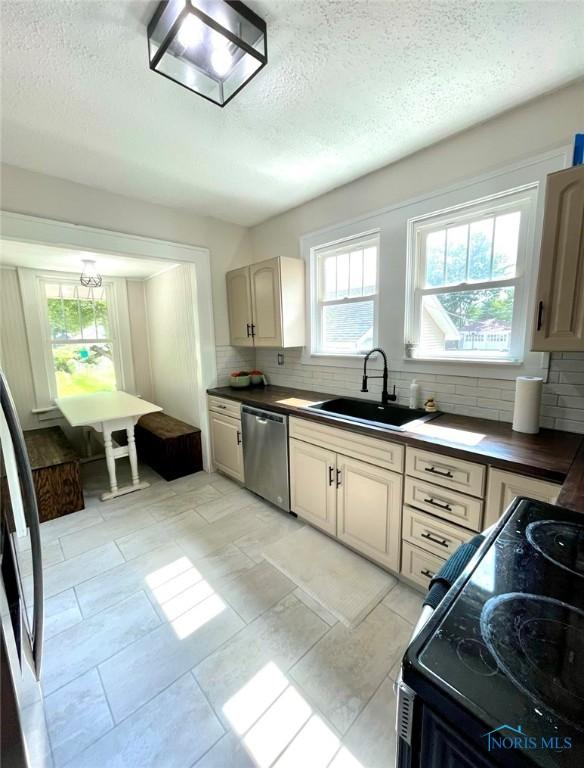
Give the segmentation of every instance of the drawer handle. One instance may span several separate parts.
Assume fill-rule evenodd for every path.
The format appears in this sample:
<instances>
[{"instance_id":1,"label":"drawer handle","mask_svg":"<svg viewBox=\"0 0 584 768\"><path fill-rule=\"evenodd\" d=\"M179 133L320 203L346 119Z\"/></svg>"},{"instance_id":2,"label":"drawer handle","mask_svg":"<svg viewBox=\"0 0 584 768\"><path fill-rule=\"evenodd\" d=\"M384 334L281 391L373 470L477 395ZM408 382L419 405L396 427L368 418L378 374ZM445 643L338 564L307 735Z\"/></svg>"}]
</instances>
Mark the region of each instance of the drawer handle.
<instances>
[{"instance_id":1,"label":"drawer handle","mask_svg":"<svg viewBox=\"0 0 584 768\"><path fill-rule=\"evenodd\" d=\"M341 470L337 469L336 472L336 484L337 488L341 486L342 481L342 477Z\"/></svg>"},{"instance_id":2,"label":"drawer handle","mask_svg":"<svg viewBox=\"0 0 584 768\"><path fill-rule=\"evenodd\" d=\"M241 433L238 429L237 432L237 445L240 445L242 442L241 437Z\"/></svg>"},{"instance_id":3,"label":"drawer handle","mask_svg":"<svg viewBox=\"0 0 584 768\"><path fill-rule=\"evenodd\" d=\"M328 468L329 476L329 486L332 486L334 482L334 470L333 466L329 466Z\"/></svg>"},{"instance_id":4,"label":"drawer handle","mask_svg":"<svg viewBox=\"0 0 584 768\"><path fill-rule=\"evenodd\" d=\"M424 498L423 501L444 511L452 512L452 507L448 503L435 500L432 496L429 498Z\"/></svg>"},{"instance_id":5,"label":"drawer handle","mask_svg":"<svg viewBox=\"0 0 584 768\"><path fill-rule=\"evenodd\" d=\"M430 579L434 578L435 574L428 569L422 569L420 572L422 575Z\"/></svg>"},{"instance_id":6,"label":"drawer handle","mask_svg":"<svg viewBox=\"0 0 584 768\"><path fill-rule=\"evenodd\" d=\"M421 533L421 537L426 539L431 542L447 548L449 544L449 540L445 539L441 539L436 537L430 532Z\"/></svg>"},{"instance_id":7,"label":"drawer handle","mask_svg":"<svg viewBox=\"0 0 584 768\"><path fill-rule=\"evenodd\" d=\"M449 470L444 471L440 470L433 466L429 467L424 468L427 472L448 478L453 479L454 477L453 473Z\"/></svg>"}]
</instances>

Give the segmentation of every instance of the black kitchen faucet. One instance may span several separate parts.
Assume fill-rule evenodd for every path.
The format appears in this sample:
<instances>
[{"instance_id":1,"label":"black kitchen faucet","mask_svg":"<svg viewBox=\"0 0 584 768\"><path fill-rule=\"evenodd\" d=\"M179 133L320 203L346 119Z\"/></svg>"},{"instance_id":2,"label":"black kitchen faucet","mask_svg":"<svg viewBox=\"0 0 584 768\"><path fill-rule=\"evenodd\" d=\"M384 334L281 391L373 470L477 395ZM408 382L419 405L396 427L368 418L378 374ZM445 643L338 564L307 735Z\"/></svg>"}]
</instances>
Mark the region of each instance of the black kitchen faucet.
<instances>
[{"instance_id":1,"label":"black kitchen faucet","mask_svg":"<svg viewBox=\"0 0 584 768\"><path fill-rule=\"evenodd\" d=\"M387 357L383 349L376 347L371 350L365 355L364 362L362 386L361 392L368 392L367 382L369 378L383 378L382 403L386 404L390 401L396 401L397 398L395 390L395 384L393 387L393 392L390 396L388 392L388 362ZM375 352L379 352L382 356L384 361L383 376L367 376L367 363L370 356Z\"/></svg>"}]
</instances>

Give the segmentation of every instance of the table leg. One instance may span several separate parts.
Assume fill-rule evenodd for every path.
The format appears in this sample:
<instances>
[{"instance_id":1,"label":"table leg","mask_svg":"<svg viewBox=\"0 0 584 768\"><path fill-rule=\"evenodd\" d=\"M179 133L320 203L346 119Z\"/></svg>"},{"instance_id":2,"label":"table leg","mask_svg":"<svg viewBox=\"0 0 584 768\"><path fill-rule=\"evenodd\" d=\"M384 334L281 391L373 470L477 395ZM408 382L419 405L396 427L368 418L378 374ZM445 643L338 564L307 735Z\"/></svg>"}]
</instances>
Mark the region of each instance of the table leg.
<instances>
[{"instance_id":1,"label":"table leg","mask_svg":"<svg viewBox=\"0 0 584 768\"><path fill-rule=\"evenodd\" d=\"M134 429L134 425L132 424L127 427L128 453L131 468L132 484L135 486L140 483L137 454L135 440Z\"/></svg>"},{"instance_id":2,"label":"table leg","mask_svg":"<svg viewBox=\"0 0 584 768\"><path fill-rule=\"evenodd\" d=\"M114 451L112 441L112 431L105 423L103 431L106 461L110 482L110 490L112 494L116 493L118 489L117 481Z\"/></svg>"}]
</instances>

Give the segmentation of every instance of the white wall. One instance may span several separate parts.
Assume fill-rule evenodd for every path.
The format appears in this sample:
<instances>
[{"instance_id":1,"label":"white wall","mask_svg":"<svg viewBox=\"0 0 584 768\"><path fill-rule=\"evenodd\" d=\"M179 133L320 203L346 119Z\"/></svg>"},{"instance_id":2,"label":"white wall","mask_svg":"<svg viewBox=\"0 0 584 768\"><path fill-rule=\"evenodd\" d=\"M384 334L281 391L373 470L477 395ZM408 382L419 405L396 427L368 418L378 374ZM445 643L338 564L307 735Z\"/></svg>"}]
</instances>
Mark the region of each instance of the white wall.
<instances>
[{"instance_id":1,"label":"white wall","mask_svg":"<svg viewBox=\"0 0 584 768\"><path fill-rule=\"evenodd\" d=\"M39 174L3 164L0 168L0 208L3 210L148 237L206 247L210 249L216 343L225 346L229 341L224 275L227 270L249 263L251 259L249 229L208 217L202 217L185 210L174 209L126 197L54 177Z\"/></svg>"},{"instance_id":2,"label":"white wall","mask_svg":"<svg viewBox=\"0 0 584 768\"><path fill-rule=\"evenodd\" d=\"M201 420L198 403L197 364L195 338L195 300L192 289L194 266L184 263L145 281L146 310L152 380L152 397L154 402L162 407L166 413L193 425L200 426Z\"/></svg>"},{"instance_id":3,"label":"white wall","mask_svg":"<svg viewBox=\"0 0 584 768\"><path fill-rule=\"evenodd\" d=\"M145 290L145 280L126 280L129 312L132 354L134 369L134 377L136 393L146 400L152 401L153 391L147 316Z\"/></svg>"}]
</instances>

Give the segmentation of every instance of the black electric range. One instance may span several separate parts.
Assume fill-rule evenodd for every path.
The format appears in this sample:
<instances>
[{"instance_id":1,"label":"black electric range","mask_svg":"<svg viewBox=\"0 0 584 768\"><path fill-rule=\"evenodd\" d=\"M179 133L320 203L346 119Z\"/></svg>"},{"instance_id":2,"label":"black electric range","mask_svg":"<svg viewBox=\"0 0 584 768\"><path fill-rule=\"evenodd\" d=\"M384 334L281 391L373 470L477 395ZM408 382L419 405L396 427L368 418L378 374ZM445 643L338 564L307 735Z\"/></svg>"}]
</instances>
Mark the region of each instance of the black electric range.
<instances>
[{"instance_id":1,"label":"black electric range","mask_svg":"<svg viewBox=\"0 0 584 768\"><path fill-rule=\"evenodd\" d=\"M541 766L548 768L584 766L584 515L552 505L517 498L405 654L402 680L411 691L410 716L411 746L402 765L432 768L447 766Z\"/></svg>"}]
</instances>

